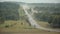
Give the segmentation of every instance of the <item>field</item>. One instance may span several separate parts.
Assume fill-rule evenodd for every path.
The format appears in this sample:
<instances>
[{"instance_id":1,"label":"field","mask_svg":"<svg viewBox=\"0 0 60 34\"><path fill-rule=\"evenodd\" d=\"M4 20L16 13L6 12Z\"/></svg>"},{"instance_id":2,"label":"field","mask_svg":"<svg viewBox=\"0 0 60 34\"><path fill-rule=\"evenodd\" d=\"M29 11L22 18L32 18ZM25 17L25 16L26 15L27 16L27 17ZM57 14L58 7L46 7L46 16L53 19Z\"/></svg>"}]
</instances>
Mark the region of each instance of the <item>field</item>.
<instances>
[{"instance_id":1,"label":"field","mask_svg":"<svg viewBox=\"0 0 60 34\"><path fill-rule=\"evenodd\" d=\"M0 31L2 34L4 33L8 34L8 33L15 34L59 34L59 32L54 32L46 31L38 29L36 29L30 26L29 25L26 21L20 21L22 20L17 21L13 21L9 20L10 21L5 21L5 23L0 25ZM39 23L42 24L44 23ZM22 23L24 24L21 24ZM45 22L45 24L46 24L46 23ZM44 26L44 25L43 24L43 26ZM7 28L7 26L8 26L8 27ZM2 32L3 32L3 33L2 33Z\"/></svg>"},{"instance_id":2,"label":"field","mask_svg":"<svg viewBox=\"0 0 60 34\"><path fill-rule=\"evenodd\" d=\"M51 31L45 31L45 30L37 29L29 25L28 22L25 19L29 19L25 17L26 16L21 8L19 9L20 20L14 21L14 20L6 20L5 23L2 24L0 24L0 34L60 34L60 32L51 32ZM48 26L48 23L47 22L39 21L36 20L39 25L43 26L43 27L47 27ZM24 19L24 18L26 18Z\"/></svg>"}]
</instances>

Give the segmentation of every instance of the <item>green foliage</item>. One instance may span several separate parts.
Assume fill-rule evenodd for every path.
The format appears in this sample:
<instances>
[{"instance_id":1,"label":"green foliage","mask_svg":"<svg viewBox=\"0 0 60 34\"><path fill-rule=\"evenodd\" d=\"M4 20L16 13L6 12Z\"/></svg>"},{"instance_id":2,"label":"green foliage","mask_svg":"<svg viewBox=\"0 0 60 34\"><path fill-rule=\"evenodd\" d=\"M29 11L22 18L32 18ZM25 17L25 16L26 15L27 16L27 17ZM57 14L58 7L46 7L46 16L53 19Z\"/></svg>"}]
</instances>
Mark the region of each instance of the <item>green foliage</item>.
<instances>
[{"instance_id":1,"label":"green foliage","mask_svg":"<svg viewBox=\"0 0 60 34\"><path fill-rule=\"evenodd\" d=\"M50 17L50 18L48 22L51 26L56 28L56 27L60 28L60 15L53 15L51 16Z\"/></svg>"},{"instance_id":2,"label":"green foliage","mask_svg":"<svg viewBox=\"0 0 60 34\"><path fill-rule=\"evenodd\" d=\"M3 17L0 17L0 24L3 24L5 20L4 19Z\"/></svg>"},{"instance_id":3,"label":"green foliage","mask_svg":"<svg viewBox=\"0 0 60 34\"><path fill-rule=\"evenodd\" d=\"M1 14L5 20L18 20L19 19L19 15L18 11L19 7L19 4L15 3L7 2L0 2L0 14L1 12L0 16Z\"/></svg>"}]
</instances>

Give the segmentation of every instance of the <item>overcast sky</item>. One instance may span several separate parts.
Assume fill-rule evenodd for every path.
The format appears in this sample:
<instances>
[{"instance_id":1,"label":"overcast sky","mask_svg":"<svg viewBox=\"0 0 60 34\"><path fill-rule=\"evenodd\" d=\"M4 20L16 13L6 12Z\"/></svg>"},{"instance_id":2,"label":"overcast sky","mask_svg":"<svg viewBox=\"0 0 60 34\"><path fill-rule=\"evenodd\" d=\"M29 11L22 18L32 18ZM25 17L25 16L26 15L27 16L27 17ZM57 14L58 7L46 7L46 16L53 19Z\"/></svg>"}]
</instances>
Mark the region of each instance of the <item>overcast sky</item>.
<instances>
[{"instance_id":1,"label":"overcast sky","mask_svg":"<svg viewBox=\"0 0 60 34\"><path fill-rule=\"evenodd\" d=\"M0 2L9 1L20 2L32 3L60 3L60 0L0 0Z\"/></svg>"}]
</instances>

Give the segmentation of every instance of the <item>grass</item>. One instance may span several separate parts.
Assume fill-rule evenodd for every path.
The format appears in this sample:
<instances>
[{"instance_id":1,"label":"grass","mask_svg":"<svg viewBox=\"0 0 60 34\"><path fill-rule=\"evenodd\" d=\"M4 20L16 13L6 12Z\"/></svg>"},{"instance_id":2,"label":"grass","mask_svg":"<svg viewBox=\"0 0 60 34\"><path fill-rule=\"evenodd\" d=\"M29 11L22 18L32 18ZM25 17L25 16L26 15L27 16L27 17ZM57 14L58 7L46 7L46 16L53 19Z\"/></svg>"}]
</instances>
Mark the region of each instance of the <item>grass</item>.
<instances>
[{"instance_id":1,"label":"grass","mask_svg":"<svg viewBox=\"0 0 60 34\"><path fill-rule=\"evenodd\" d=\"M29 25L25 20L20 20L16 21L8 20L10 21L5 21L5 23L0 25L0 32L2 33L3 32L3 34L6 34L4 32L8 32L12 34L12 32L15 34L21 34L19 33L24 34L60 34L59 32L53 32L45 31L40 29L36 29L30 26ZM44 27L46 27L46 24L49 24L47 22L37 21L38 24ZM21 24L22 23L24 24ZM7 26L9 27L6 27Z\"/></svg>"},{"instance_id":2,"label":"grass","mask_svg":"<svg viewBox=\"0 0 60 34\"><path fill-rule=\"evenodd\" d=\"M46 27L48 24L48 22L41 21L37 21L37 23L43 27Z\"/></svg>"},{"instance_id":3,"label":"grass","mask_svg":"<svg viewBox=\"0 0 60 34\"><path fill-rule=\"evenodd\" d=\"M8 20L10 21L5 21L5 23L0 25L0 28L3 28L4 32L5 31L9 32L7 31L11 30L16 31L14 29L18 30L23 29L30 29L34 27L29 26L29 25L25 20L21 21L23 20L16 21ZM8 30L6 30L6 29L7 29ZM5 29L5 30L4 30L4 29Z\"/></svg>"},{"instance_id":4,"label":"grass","mask_svg":"<svg viewBox=\"0 0 60 34\"><path fill-rule=\"evenodd\" d=\"M9 32L9 34L11 33L11 34L60 34L60 32L49 32L49 31L45 31L40 29L36 29L33 27L32 26L29 26L29 24L26 22L26 20L18 20L18 21L12 21L12 20L5 21L5 23L4 24L0 24L0 32L2 33L3 32L3 34L5 34L6 33L7 34L6 32ZM38 24L44 27L46 27L48 23L47 22L43 22L43 21L37 21ZM20 10L19 13L20 16L24 16L25 14L24 13L23 10L20 8L19 10ZM4 32L5 32L5 33ZM13 32L13 33L12 33Z\"/></svg>"},{"instance_id":5,"label":"grass","mask_svg":"<svg viewBox=\"0 0 60 34\"><path fill-rule=\"evenodd\" d=\"M19 16L24 16L25 14L25 13L22 7L18 9L20 10L17 12L19 12Z\"/></svg>"},{"instance_id":6,"label":"grass","mask_svg":"<svg viewBox=\"0 0 60 34\"><path fill-rule=\"evenodd\" d=\"M19 20L19 21L12 21L13 20L5 21L5 23L0 25L0 32L10 32L11 33L11 32L19 32L19 33L23 33L24 34L26 33L27 34L27 33L33 34L34 33L34 34L37 34L38 33L38 34L41 33L41 34L59 34L59 32L49 32L49 31L44 31L44 30L36 29L30 26L29 25L25 20ZM6 27L5 27L6 25L10 25L9 27L6 28ZM40 23L42 25L42 22ZM23 25L20 24L23 23ZM13 25L11 26L11 25ZM44 23L43 23L44 24ZM43 26L44 26L44 25Z\"/></svg>"},{"instance_id":7,"label":"grass","mask_svg":"<svg viewBox=\"0 0 60 34\"><path fill-rule=\"evenodd\" d=\"M36 29L30 26L29 25L25 20L14 21L10 20L9 21L5 21L5 23L0 25L0 32L4 34L6 33L3 32L8 32L6 34L8 33L15 34L60 34L59 32L53 32L45 31L40 29ZM46 27L43 25L45 23L40 22L42 23L38 23L42 25L40 26L42 26ZM6 25L10 27L5 27ZM24 25L21 24L22 22L23 24Z\"/></svg>"}]
</instances>

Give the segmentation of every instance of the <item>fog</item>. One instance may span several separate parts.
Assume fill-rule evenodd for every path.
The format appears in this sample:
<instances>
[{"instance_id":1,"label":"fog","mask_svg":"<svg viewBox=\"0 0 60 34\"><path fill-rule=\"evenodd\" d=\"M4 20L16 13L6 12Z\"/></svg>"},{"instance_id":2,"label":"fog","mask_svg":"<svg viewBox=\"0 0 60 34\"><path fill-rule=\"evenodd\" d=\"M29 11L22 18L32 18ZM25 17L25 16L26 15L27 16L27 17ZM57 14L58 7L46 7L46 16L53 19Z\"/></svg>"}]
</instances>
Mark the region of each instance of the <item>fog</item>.
<instances>
[{"instance_id":1,"label":"fog","mask_svg":"<svg viewBox=\"0 0 60 34\"><path fill-rule=\"evenodd\" d=\"M6 2L10 1L17 2L21 2L32 3L60 3L60 0L0 0L0 2L8 1Z\"/></svg>"}]
</instances>

